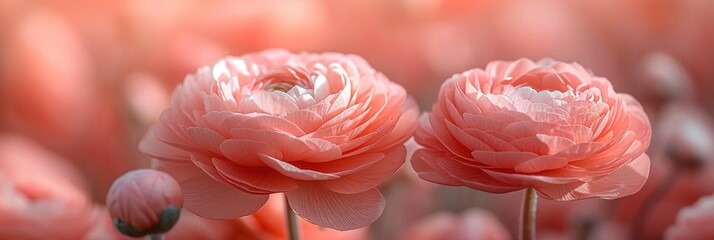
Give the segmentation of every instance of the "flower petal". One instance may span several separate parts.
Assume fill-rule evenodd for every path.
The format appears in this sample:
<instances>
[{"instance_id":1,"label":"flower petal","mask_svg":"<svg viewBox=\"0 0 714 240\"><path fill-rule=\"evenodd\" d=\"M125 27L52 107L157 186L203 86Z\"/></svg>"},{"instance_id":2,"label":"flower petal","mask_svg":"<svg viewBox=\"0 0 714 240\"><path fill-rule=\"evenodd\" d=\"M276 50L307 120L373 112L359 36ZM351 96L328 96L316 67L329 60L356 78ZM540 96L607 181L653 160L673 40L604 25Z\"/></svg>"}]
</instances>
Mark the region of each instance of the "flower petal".
<instances>
[{"instance_id":1,"label":"flower petal","mask_svg":"<svg viewBox=\"0 0 714 240\"><path fill-rule=\"evenodd\" d=\"M464 186L493 193L503 193L521 189L524 187L515 186L505 183L494 178L485 173L480 169L466 166L456 161L442 158L437 160L438 165L442 167L449 175L462 182Z\"/></svg>"},{"instance_id":2,"label":"flower petal","mask_svg":"<svg viewBox=\"0 0 714 240\"><path fill-rule=\"evenodd\" d=\"M513 168L524 162L539 156L535 154L528 152L519 152L515 151L511 152L504 152L482 151L474 151L472 153L473 159L477 161L492 167L499 168Z\"/></svg>"},{"instance_id":3,"label":"flower petal","mask_svg":"<svg viewBox=\"0 0 714 240\"><path fill-rule=\"evenodd\" d=\"M297 214L309 222L321 226L343 231L355 229L367 226L376 220L381 214L385 206L385 201L381 194L375 189L371 189L361 193L351 194L342 194L336 193L315 185L303 185L297 190L286 193L287 198L290 205Z\"/></svg>"},{"instance_id":4,"label":"flower petal","mask_svg":"<svg viewBox=\"0 0 714 240\"><path fill-rule=\"evenodd\" d=\"M164 142L158 139L155 135L155 127L151 127L147 132L144 138L142 138L139 144L139 150L148 156L154 158L162 160L173 161L186 161L190 160L190 153L182 149L175 147Z\"/></svg>"},{"instance_id":5,"label":"flower petal","mask_svg":"<svg viewBox=\"0 0 714 240\"><path fill-rule=\"evenodd\" d=\"M518 165L514 169L515 171L521 173L534 173L542 171L556 169L564 167L568 164L568 160L560 157L547 155L543 155L535 158L530 159Z\"/></svg>"},{"instance_id":6,"label":"flower petal","mask_svg":"<svg viewBox=\"0 0 714 240\"><path fill-rule=\"evenodd\" d=\"M222 135L210 129L198 127L189 127L187 128L183 128L183 130L186 135L192 142L196 147L210 151L217 154L221 153L218 146L226 139Z\"/></svg>"},{"instance_id":7,"label":"flower petal","mask_svg":"<svg viewBox=\"0 0 714 240\"><path fill-rule=\"evenodd\" d=\"M253 213L259 209L268 199L268 195L259 195L249 194L227 184L216 181L192 163L178 163L159 161L158 165L154 168L171 174L178 181L182 188L184 195L184 207L188 210L202 217L212 219L236 219Z\"/></svg>"},{"instance_id":8,"label":"flower petal","mask_svg":"<svg viewBox=\"0 0 714 240\"><path fill-rule=\"evenodd\" d=\"M424 149L418 149L413 155L411 161L412 166L417 173L419 177L427 181L439 184L450 186L458 186L462 184L461 182L447 173L442 167L437 164L436 159L444 157L444 154L441 152L437 152L432 150Z\"/></svg>"},{"instance_id":9,"label":"flower petal","mask_svg":"<svg viewBox=\"0 0 714 240\"><path fill-rule=\"evenodd\" d=\"M650 158L645 154L642 155L623 167L617 170L611 174L593 181L581 184L553 185L546 185L536 188L544 197L555 200L564 201L596 197L606 199L615 199L631 195L637 192L641 189L648 177L650 166Z\"/></svg>"},{"instance_id":10,"label":"flower petal","mask_svg":"<svg viewBox=\"0 0 714 240\"><path fill-rule=\"evenodd\" d=\"M229 139L220 144L220 150L225 157L239 165L247 167L255 167L266 166L257 154L266 154L278 158L282 158L282 153L276 148L266 143L243 139Z\"/></svg>"},{"instance_id":11,"label":"flower petal","mask_svg":"<svg viewBox=\"0 0 714 240\"><path fill-rule=\"evenodd\" d=\"M265 167L258 167L246 168L235 165L228 161L214 158L213 157L212 162L221 176L231 183L239 185L240 188L248 192L259 194L268 194L278 192L283 192L293 190L297 188L297 185L294 180L282 175L271 168Z\"/></svg>"},{"instance_id":12,"label":"flower petal","mask_svg":"<svg viewBox=\"0 0 714 240\"><path fill-rule=\"evenodd\" d=\"M274 169L284 175L288 177L300 180L304 180L308 181L313 180L325 180L341 178L338 176L333 174L323 173L311 170L300 169L294 165L264 154L259 154L264 163L268 166Z\"/></svg>"},{"instance_id":13,"label":"flower petal","mask_svg":"<svg viewBox=\"0 0 714 240\"><path fill-rule=\"evenodd\" d=\"M279 115L291 112L297 111L298 107L294 101L294 100L286 96L281 95L274 92L269 92L256 92L249 96L242 99L240 107L246 112L259 112L266 113L272 115Z\"/></svg>"},{"instance_id":14,"label":"flower petal","mask_svg":"<svg viewBox=\"0 0 714 240\"><path fill-rule=\"evenodd\" d=\"M384 158L365 169L355 173L341 176L339 179L325 181L321 182L322 186L332 191L344 194L349 194L362 192L375 187L384 182L387 178L395 173L404 163L406 156L406 148L403 146L398 146L384 152Z\"/></svg>"}]
</instances>

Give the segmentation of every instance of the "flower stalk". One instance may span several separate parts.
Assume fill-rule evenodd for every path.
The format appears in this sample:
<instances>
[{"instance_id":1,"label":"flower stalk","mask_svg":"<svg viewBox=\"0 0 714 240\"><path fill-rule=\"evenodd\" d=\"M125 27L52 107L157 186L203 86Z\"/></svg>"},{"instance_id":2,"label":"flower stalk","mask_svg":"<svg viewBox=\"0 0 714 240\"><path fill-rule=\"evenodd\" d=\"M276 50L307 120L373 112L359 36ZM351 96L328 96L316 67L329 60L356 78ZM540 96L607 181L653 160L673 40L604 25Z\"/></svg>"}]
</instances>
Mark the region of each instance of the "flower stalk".
<instances>
[{"instance_id":1,"label":"flower stalk","mask_svg":"<svg viewBox=\"0 0 714 240\"><path fill-rule=\"evenodd\" d=\"M530 187L525 190L521 217L520 238L518 239L525 240L536 240L536 227L535 223L536 217L537 201L538 195L534 188Z\"/></svg>"},{"instance_id":2,"label":"flower stalk","mask_svg":"<svg viewBox=\"0 0 714 240\"><path fill-rule=\"evenodd\" d=\"M288 200L286 195L285 199L286 213L287 228L288 238L290 240L300 240L300 234L299 227L296 215L292 208L291 207Z\"/></svg>"}]
</instances>

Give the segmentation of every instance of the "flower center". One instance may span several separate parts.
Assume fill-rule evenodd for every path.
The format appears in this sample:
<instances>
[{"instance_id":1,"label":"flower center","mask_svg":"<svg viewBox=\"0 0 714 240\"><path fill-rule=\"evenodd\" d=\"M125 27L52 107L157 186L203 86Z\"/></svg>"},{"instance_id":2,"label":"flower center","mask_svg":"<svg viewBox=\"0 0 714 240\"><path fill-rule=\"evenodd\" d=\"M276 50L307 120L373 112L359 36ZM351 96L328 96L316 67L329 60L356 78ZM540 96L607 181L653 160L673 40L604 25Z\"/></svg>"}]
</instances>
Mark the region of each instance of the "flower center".
<instances>
[{"instance_id":1,"label":"flower center","mask_svg":"<svg viewBox=\"0 0 714 240\"><path fill-rule=\"evenodd\" d=\"M274 91L287 92L294 87L297 86L304 88L313 88L307 69L292 67L286 67L269 71L258 78L255 85L257 89L268 91Z\"/></svg>"}]
</instances>

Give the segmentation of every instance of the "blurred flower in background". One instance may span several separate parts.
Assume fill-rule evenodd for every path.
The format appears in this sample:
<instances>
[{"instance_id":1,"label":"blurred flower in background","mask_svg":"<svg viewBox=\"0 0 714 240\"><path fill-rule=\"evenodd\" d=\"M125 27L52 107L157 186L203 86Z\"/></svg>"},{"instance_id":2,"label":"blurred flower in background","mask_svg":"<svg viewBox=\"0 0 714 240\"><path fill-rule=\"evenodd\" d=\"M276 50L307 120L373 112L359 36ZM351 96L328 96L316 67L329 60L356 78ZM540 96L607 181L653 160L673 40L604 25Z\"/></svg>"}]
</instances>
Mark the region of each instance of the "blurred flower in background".
<instances>
[{"instance_id":1,"label":"blurred flower in background","mask_svg":"<svg viewBox=\"0 0 714 240\"><path fill-rule=\"evenodd\" d=\"M714 219L714 198L711 196L706 196L697 201L693 206L686 207L678 213L676 224L667 229L665 236L665 239L677 240L692 239L709 239L714 237L714 231L709 225Z\"/></svg>"},{"instance_id":2,"label":"blurred flower in background","mask_svg":"<svg viewBox=\"0 0 714 240\"><path fill-rule=\"evenodd\" d=\"M0 150L15 152L12 158L3 156L0 166L1 203L11 202L32 208L46 199L59 199L83 207L70 217L87 216L84 220L61 220L49 217L36 218L15 214L16 207L3 208L11 212L0 214L3 225L39 220L31 232L12 227L0 229L0 237L34 238L39 234L59 234L51 222L78 223L63 229L91 229L95 240L119 237L111 228L111 219L101 205L113 180L129 170L150 166L148 158L137 151L138 141L168 103L168 96L187 74L226 55L239 55L268 48L284 48L297 52L342 52L360 55L395 82L402 84L426 112L436 100L439 85L453 74L484 65L495 59L539 58L550 57L566 62L578 62L611 81L616 91L629 93L641 101L656 130L674 115L684 119L678 135L655 130L648 155L652 156L651 175L640 193L614 201L586 200L553 207L552 211L539 211L539 228L549 225L550 235L571 238L578 235L609 240L607 232L631 235L635 225L644 225L641 236L646 239L660 238L682 208L695 203L700 197L713 194L711 163L672 175L676 167L669 148L697 154L703 163L711 162L712 155L703 153L701 143L688 144L688 137L701 138L706 130L698 130L714 113L714 74L714 14L714 1L704 0L588 0L584 1L404 0L299 0L295 1L159 0L85 1L71 0L0 0L0 135ZM491 195L460 188L434 186L419 180L406 168L381 187L387 203L385 214L366 230L371 239L399 239L417 220L442 211L459 216L473 207L492 212L512 236L516 236L517 205L520 194ZM168 236L180 231L200 239L232 239L244 235L231 231L236 221L212 221L182 213L182 218ZM46 197L29 197L18 179L19 175L28 186L49 191ZM646 214L640 214L642 204L654 194L661 195ZM698 113L671 112L667 106L686 106ZM77 230L66 238L79 239L86 230ZM598 215L579 210L585 208L603 209ZM550 212L569 217L546 217ZM636 223L639 214L645 223ZM85 219L97 224L84 225Z\"/></svg>"}]
</instances>

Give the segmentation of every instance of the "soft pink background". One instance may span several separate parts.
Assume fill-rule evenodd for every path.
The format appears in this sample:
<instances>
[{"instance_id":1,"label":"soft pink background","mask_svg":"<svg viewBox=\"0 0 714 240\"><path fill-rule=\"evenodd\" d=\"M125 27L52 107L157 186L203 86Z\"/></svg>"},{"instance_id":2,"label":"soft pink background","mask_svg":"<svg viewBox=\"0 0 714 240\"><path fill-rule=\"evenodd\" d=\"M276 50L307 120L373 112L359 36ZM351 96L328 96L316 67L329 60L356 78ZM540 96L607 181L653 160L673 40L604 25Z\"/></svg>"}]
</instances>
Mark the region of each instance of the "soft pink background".
<instances>
[{"instance_id":1,"label":"soft pink background","mask_svg":"<svg viewBox=\"0 0 714 240\"><path fill-rule=\"evenodd\" d=\"M19 135L77 169L71 178L83 183L82 189L100 206L112 181L126 171L149 166L149 160L137 151L138 141L168 102L168 95L186 74L225 55L238 55L267 48L286 48L293 51L332 51L359 54L390 79L403 85L425 111L434 102L439 85L454 73L485 65L492 60L551 57L564 62L575 61L613 82L616 91L631 93L643 103L655 130L651 149L652 165L650 179L640 193L615 201L593 200L559 203L541 200L538 223L542 237L571 237L585 225L595 221L592 235L613 240L612 234L627 235L638 207L654 188L674 167L664 148L671 143L670 135L658 133L660 119L670 113L661 110L668 104L681 104L702 112L695 119L711 120L714 107L714 66L714 0L586 0L582 1L408 0L279 1L217 0L126 0L104 1L54 0L0 0L0 133ZM413 223L432 213L446 211L458 215L473 207L489 210L515 237L521 193L493 195L467 189L434 186L414 177L411 167L405 166L402 172L380 188L387 199L385 213L368 229L373 239L394 239L402 236ZM680 208L693 204L699 197L714 194L712 154L703 154L704 164L681 175L647 218L644 237L658 237L672 224ZM711 128L701 127L685 137L701 141L712 135ZM32 156L22 155L0 161L21 161ZM0 175L8 175L9 168L0 166Z\"/></svg>"}]
</instances>

